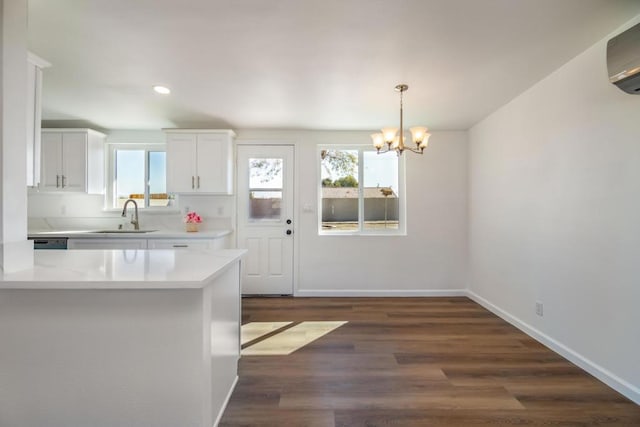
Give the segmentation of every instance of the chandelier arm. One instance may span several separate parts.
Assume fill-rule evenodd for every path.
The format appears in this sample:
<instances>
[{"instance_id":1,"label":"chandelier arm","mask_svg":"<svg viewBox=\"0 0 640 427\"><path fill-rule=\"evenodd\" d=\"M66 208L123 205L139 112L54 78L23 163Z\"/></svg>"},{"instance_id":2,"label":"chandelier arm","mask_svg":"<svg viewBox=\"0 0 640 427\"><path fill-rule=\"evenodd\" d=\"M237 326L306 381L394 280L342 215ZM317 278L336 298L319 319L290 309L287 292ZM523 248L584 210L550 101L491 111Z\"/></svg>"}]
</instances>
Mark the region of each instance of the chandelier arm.
<instances>
[{"instance_id":1,"label":"chandelier arm","mask_svg":"<svg viewBox=\"0 0 640 427\"><path fill-rule=\"evenodd\" d=\"M377 154L383 154L389 152L395 152L400 156L402 151L410 151L417 154L423 154L424 150L424 148L417 148L419 149L408 147L404 147L401 152L399 149L394 149L387 145L386 146L385 144L384 149L377 149Z\"/></svg>"},{"instance_id":2,"label":"chandelier arm","mask_svg":"<svg viewBox=\"0 0 640 427\"><path fill-rule=\"evenodd\" d=\"M405 147L404 149L406 152L406 150L410 151L414 153L421 154L423 154L424 149L417 149L409 147Z\"/></svg>"},{"instance_id":3,"label":"chandelier arm","mask_svg":"<svg viewBox=\"0 0 640 427\"><path fill-rule=\"evenodd\" d=\"M382 154L386 153L390 151L396 151L391 149L390 148L387 144L384 149L377 149L377 154Z\"/></svg>"}]
</instances>

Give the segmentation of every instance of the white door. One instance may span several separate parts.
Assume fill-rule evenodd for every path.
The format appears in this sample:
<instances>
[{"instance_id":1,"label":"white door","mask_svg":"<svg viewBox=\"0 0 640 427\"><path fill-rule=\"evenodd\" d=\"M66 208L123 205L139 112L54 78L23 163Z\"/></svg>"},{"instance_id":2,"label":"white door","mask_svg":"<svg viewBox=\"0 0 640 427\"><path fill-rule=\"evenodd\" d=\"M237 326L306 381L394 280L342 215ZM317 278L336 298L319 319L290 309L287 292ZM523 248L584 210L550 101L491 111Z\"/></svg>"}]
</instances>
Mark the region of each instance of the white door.
<instances>
[{"instance_id":1,"label":"white door","mask_svg":"<svg viewBox=\"0 0 640 427\"><path fill-rule=\"evenodd\" d=\"M238 247L248 249L248 254L243 266L243 294L274 295L288 295L293 293L294 219L293 179L294 173L294 147L281 145L238 145Z\"/></svg>"}]
</instances>

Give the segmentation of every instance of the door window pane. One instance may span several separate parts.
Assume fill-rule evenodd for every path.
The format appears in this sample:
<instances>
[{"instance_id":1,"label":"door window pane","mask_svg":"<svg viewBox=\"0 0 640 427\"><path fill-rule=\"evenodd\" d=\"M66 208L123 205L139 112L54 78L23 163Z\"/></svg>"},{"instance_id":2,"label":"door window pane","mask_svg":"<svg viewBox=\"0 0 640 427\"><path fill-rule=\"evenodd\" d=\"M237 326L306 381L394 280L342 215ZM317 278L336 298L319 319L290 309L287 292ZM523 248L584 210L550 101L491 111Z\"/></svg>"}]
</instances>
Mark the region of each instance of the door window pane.
<instances>
[{"instance_id":1,"label":"door window pane","mask_svg":"<svg viewBox=\"0 0 640 427\"><path fill-rule=\"evenodd\" d=\"M250 219L254 220L265 219L280 219L281 213L282 191L250 190Z\"/></svg>"},{"instance_id":2,"label":"door window pane","mask_svg":"<svg viewBox=\"0 0 640 427\"><path fill-rule=\"evenodd\" d=\"M399 226L398 161L398 156L393 152L382 154L366 150L363 154L364 204L364 229L368 230L385 229L392 229L397 230Z\"/></svg>"},{"instance_id":3,"label":"door window pane","mask_svg":"<svg viewBox=\"0 0 640 427\"><path fill-rule=\"evenodd\" d=\"M283 159L279 158L250 158L249 161L249 220L281 220L281 209L283 194L282 188L283 182Z\"/></svg>"},{"instance_id":4,"label":"door window pane","mask_svg":"<svg viewBox=\"0 0 640 427\"><path fill-rule=\"evenodd\" d=\"M359 227L359 197L358 168L358 150L322 150L321 154L322 206L322 229L336 231L357 231Z\"/></svg>"},{"instance_id":5,"label":"door window pane","mask_svg":"<svg viewBox=\"0 0 640 427\"><path fill-rule=\"evenodd\" d=\"M167 206L168 202L168 196L166 190L166 152L162 151L149 151L149 206Z\"/></svg>"},{"instance_id":6,"label":"door window pane","mask_svg":"<svg viewBox=\"0 0 640 427\"><path fill-rule=\"evenodd\" d=\"M116 171L116 181L115 185L116 199L115 206L119 208L123 207L126 200L130 198L135 199L142 208L144 205L145 181L145 150L117 150L115 163Z\"/></svg>"}]
</instances>

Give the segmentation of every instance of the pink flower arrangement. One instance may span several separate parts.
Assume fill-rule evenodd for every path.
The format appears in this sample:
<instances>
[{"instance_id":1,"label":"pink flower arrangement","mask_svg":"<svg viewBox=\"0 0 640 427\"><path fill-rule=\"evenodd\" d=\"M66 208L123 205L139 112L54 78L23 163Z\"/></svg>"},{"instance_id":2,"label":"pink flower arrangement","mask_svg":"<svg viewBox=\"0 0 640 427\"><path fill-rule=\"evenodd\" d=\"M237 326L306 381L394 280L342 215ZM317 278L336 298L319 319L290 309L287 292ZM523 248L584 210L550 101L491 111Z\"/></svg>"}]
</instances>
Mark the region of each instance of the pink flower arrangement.
<instances>
[{"instance_id":1,"label":"pink flower arrangement","mask_svg":"<svg viewBox=\"0 0 640 427\"><path fill-rule=\"evenodd\" d=\"M195 212L191 211L193 212L188 212L184 218L184 222L187 223L195 223L197 224L202 222L202 218Z\"/></svg>"}]
</instances>

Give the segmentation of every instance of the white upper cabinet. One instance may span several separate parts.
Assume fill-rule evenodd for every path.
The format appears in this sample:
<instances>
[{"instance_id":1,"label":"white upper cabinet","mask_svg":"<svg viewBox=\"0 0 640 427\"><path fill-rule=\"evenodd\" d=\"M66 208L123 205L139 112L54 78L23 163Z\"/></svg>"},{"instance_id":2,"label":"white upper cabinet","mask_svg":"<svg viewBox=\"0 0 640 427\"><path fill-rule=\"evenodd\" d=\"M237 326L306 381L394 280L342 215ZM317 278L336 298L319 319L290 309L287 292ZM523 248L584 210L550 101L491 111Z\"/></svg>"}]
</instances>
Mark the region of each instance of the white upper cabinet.
<instances>
[{"instance_id":1,"label":"white upper cabinet","mask_svg":"<svg viewBox=\"0 0 640 427\"><path fill-rule=\"evenodd\" d=\"M105 135L90 129L42 129L42 140L41 181L39 187L42 191L82 192L92 194L104 194L104 147Z\"/></svg>"},{"instance_id":2,"label":"white upper cabinet","mask_svg":"<svg viewBox=\"0 0 640 427\"><path fill-rule=\"evenodd\" d=\"M174 193L192 193L233 194L233 140L235 133L230 130L209 130L165 129L167 136L167 191Z\"/></svg>"},{"instance_id":3,"label":"white upper cabinet","mask_svg":"<svg viewBox=\"0 0 640 427\"><path fill-rule=\"evenodd\" d=\"M29 52L28 54L27 73L27 135L26 139L27 147L27 186L37 186L40 182L41 139L41 102L42 80L42 69L51 65L46 61Z\"/></svg>"},{"instance_id":4,"label":"white upper cabinet","mask_svg":"<svg viewBox=\"0 0 640 427\"><path fill-rule=\"evenodd\" d=\"M167 135L167 191L175 193L186 193L198 191L195 186L195 181L197 173L197 165L196 161L197 155L197 134L171 133Z\"/></svg>"}]
</instances>

